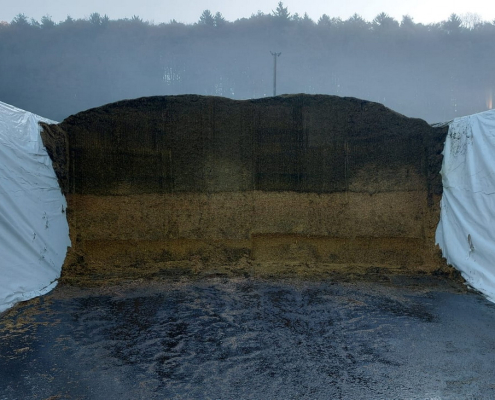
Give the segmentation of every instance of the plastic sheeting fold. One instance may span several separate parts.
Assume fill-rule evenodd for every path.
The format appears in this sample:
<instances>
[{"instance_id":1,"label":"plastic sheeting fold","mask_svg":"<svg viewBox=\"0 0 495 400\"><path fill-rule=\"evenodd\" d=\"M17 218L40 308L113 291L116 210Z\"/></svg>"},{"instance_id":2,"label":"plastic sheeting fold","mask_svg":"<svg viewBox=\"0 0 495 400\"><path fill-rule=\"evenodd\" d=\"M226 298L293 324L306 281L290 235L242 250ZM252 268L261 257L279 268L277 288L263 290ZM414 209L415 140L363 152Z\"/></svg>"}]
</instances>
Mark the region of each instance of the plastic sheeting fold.
<instances>
[{"instance_id":1,"label":"plastic sheeting fold","mask_svg":"<svg viewBox=\"0 0 495 400\"><path fill-rule=\"evenodd\" d=\"M495 109L485 112L455 119L450 124L444 148L444 158L441 172L443 184L440 221L436 233L436 241L448 263L460 271L469 285L486 295L490 300L495 302Z\"/></svg>"},{"instance_id":2,"label":"plastic sheeting fold","mask_svg":"<svg viewBox=\"0 0 495 400\"><path fill-rule=\"evenodd\" d=\"M70 241L66 212L66 202L58 183L52 164L41 139L39 121L54 123L55 122L0 102L0 313L20 301L27 300L50 291L56 286Z\"/></svg>"}]
</instances>

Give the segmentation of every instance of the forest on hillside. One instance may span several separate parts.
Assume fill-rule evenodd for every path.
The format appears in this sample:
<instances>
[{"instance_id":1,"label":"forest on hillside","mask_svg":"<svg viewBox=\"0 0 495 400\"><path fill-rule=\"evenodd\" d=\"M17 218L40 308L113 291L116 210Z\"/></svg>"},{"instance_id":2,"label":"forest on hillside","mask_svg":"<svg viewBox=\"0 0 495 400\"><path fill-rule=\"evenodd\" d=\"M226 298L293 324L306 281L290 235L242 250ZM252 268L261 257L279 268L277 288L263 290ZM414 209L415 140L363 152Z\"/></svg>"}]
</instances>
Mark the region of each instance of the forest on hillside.
<instances>
[{"instance_id":1,"label":"forest on hillside","mask_svg":"<svg viewBox=\"0 0 495 400\"><path fill-rule=\"evenodd\" d=\"M492 98L495 87L495 21L487 22L475 15L460 16L453 14L447 20L425 26L405 15L400 22L383 13L368 22L356 14L346 21L323 14L317 22L304 15L293 14L281 3L269 14L259 13L232 22L225 20L220 12L205 10L194 24L185 24L174 21L156 25L134 16L126 19L113 20L94 12L88 19L69 18L57 24L48 15L37 21L19 13L11 22L0 22L0 100L43 116L60 121L74 113L119 100L154 95L196 94L221 96L237 99L250 99L273 95L273 52L282 53L277 59L277 94L296 93L314 93L356 97L382 103L394 110L410 117L420 117L432 123L487 110L492 107Z\"/></svg>"}]
</instances>

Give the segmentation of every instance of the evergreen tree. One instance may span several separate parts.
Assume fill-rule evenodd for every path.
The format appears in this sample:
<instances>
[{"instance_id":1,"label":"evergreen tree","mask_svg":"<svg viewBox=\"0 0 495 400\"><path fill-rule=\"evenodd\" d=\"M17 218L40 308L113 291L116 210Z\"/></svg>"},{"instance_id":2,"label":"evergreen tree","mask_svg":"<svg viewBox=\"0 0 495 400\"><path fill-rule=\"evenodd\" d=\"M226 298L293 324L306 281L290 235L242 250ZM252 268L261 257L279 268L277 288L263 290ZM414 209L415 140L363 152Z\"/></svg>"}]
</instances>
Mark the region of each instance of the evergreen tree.
<instances>
[{"instance_id":1,"label":"evergreen tree","mask_svg":"<svg viewBox=\"0 0 495 400\"><path fill-rule=\"evenodd\" d=\"M290 14L288 10L288 7L284 7L283 2L280 1L277 6L276 10L271 13L279 20L284 22L289 21L290 17Z\"/></svg>"},{"instance_id":2,"label":"evergreen tree","mask_svg":"<svg viewBox=\"0 0 495 400\"><path fill-rule=\"evenodd\" d=\"M202 25L211 26L211 27L215 26L215 19L210 10L206 9L208 10L204 10L200 17L198 24Z\"/></svg>"},{"instance_id":3,"label":"evergreen tree","mask_svg":"<svg viewBox=\"0 0 495 400\"><path fill-rule=\"evenodd\" d=\"M214 25L217 27L221 27L225 25L226 25L227 22L223 16L220 12L218 12L215 14L214 21Z\"/></svg>"},{"instance_id":4,"label":"evergreen tree","mask_svg":"<svg viewBox=\"0 0 495 400\"><path fill-rule=\"evenodd\" d=\"M49 29L55 27L56 24L55 23L51 18L51 16L47 15L46 15L41 18L41 27L44 29Z\"/></svg>"},{"instance_id":5,"label":"evergreen tree","mask_svg":"<svg viewBox=\"0 0 495 400\"><path fill-rule=\"evenodd\" d=\"M28 17L24 14L19 14L12 20L11 24L19 27L25 27L30 25L29 22Z\"/></svg>"}]
</instances>

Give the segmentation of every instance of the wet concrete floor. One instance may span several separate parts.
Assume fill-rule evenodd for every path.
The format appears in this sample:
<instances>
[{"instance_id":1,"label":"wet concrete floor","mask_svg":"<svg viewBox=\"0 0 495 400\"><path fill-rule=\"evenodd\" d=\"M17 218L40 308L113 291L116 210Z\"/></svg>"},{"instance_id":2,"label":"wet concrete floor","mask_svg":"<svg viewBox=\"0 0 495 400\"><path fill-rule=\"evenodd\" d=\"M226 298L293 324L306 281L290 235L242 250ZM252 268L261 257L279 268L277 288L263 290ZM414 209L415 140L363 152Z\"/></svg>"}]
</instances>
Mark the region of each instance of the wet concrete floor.
<instances>
[{"instance_id":1,"label":"wet concrete floor","mask_svg":"<svg viewBox=\"0 0 495 400\"><path fill-rule=\"evenodd\" d=\"M269 281L219 278L197 281L142 282L112 287L85 289L60 286L47 296L21 304L0 315L0 399L304 399L495 399L495 306L476 293L465 290L461 284L433 277L415 278L396 278L389 282L333 282Z\"/></svg>"}]
</instances>

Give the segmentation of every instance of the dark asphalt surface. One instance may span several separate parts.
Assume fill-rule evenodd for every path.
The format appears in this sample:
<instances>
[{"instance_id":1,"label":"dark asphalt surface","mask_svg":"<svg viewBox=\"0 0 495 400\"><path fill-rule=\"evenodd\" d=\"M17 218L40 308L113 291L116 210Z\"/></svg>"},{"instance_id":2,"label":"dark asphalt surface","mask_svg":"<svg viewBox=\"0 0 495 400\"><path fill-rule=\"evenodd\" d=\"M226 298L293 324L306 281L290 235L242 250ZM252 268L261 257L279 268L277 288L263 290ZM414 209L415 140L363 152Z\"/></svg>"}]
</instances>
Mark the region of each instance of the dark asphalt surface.
<instances>
[{"instance_id":1,"label":"dark asphalt surface","mask_svg":"<svg viewBox=\"0 0 495 400\"><path fill-rule=\"evenodd\" d=\"M84 289L61 287L40 299L21 304L0 315L0 399L312 399L495 399L495 306L480 295L463 289L462 285L433 277L413 278L396 278L390 283L356 282L352 283L276 281L220 278L198 281L137 283L108 288Z\"/></svg>"}]
</instances>

